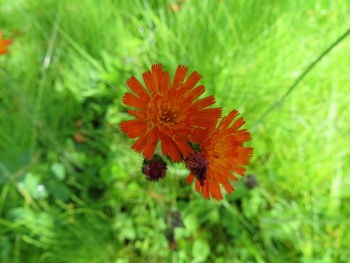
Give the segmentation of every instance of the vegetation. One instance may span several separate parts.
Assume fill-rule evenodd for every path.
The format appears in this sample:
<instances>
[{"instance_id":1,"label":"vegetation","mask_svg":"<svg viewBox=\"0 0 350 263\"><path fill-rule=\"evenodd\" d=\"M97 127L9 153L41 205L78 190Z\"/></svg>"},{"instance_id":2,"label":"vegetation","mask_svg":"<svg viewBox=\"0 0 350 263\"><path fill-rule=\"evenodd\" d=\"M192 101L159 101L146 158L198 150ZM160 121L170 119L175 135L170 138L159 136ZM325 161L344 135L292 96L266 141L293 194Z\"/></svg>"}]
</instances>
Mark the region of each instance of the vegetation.
<instances>
[{"instance_id":1,"label":"vegetation","mask_svg":"<svg viewBox=\"0 0 350 263\"><path fill-rule=\"evenodd\" d=\"M345 39L321 60L286 98L264 118L260 118L265 111L280 99L303 71L333 42L348 29L349 1L315 0L308 1L202 0L175 1L67 0L14 0L0 2L0 28L8 38L15 33L11 52L0 57L0 262L8 263L71 262L121 263L132 262L300 262L307 263L348 262L349 253L350 182L349 97L350 39ZM131 119L121 98L128 89L125 82L132 75L139 77L155 63L161 63L172 73L180 63L204 75L200 83L207 87L206 95L215 95L225 114L235 108L243 114L253 138L250 144L255 151L248 173L254 175L259 184L254 188L244 177L235 185L236 191L221 201L203 199L185 180L188 172L182 164L170 166L165 178L155 183L147 181L141 171L143 157L129 149L132 142L119 130L118 122Z\"/></svg>"}]
</instances>

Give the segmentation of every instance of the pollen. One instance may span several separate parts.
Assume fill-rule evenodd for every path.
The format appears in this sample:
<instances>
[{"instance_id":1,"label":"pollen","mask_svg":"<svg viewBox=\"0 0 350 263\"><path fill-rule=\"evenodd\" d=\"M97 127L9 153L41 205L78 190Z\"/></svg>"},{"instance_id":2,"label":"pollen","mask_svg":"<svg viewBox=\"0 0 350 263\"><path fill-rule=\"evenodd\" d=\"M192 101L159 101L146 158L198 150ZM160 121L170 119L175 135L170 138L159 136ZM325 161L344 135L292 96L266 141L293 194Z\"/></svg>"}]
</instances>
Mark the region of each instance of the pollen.
<instances>
[{"instance_id":1,"label":"pollen","mask_svg":"<svg viewBox=\"0 0 350 263\"><path fill-rule=\"evenodd\" d=\"M176 120L177 114L172 112L173 111L169 111L165 110L167 111L163 111L160 117L160 119L163 125L168 125L166 124L173 125L177 123L178 123L177 118Z\"/></svg>"}]
</instances>

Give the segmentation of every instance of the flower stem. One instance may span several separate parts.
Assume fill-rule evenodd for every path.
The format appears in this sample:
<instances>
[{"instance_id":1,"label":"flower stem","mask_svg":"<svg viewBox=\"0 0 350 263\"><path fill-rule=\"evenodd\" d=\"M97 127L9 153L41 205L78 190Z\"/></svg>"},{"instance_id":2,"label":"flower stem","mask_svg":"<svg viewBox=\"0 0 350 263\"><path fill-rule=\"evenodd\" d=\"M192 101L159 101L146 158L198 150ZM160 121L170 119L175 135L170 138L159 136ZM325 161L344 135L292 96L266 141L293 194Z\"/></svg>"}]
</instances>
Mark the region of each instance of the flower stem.
<instances>
[{"instance_id":1,"label":"flower stem","mask_svg":"<svg viewBox=\"0 0 350 263\"><path fill-rule=\"evenodd\" d=\"M280 98L265 111L258 119L255 123L254 123L252 128L255 129L257 125L261 123L272 111L282 105L285 100L290 94L306 76L327 54L345 39L350 33L350 28L349 28L339 37L327 48L312 62L308 65L308 66L298 77L295 81Z\"/></svg>"}]
</instances>

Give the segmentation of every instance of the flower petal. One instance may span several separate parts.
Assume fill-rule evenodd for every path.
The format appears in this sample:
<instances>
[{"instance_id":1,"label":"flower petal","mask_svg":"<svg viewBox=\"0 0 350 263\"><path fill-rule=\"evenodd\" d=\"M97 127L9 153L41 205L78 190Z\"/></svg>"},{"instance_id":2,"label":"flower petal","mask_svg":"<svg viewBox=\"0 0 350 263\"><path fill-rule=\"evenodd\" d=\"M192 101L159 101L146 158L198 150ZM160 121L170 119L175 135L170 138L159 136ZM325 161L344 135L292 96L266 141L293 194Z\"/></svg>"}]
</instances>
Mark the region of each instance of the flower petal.
<instances>
[{"instance_id":1,"label":"flower petal","mask_svg":"<svg viewBox=\"0 0 350 263\"><path fill-rule=\"evenodd\" d=\"M214 104L215 102L215 97L213 96L210 96L203 98L196 101L193 105L197 107L198 108L203 108L208 107Z\"/></svg>"},{"instance_id":2,"label":"flower petal","mask_svg":"<svg viewBox=\"0 0 350 263\"><path fill-rule=\"evenodd\" d=\"M147 143L147 135L144 135L140 137L131 147L133 150L140 153L144 148Z\"/></svg>"},{"instance_id":3,"label":"flower petal","mask_svg":"<svg viewBox=\"0 0 350 263\"><path fill-rule=\"evenodd\" d=\"M124 95L123 99L123 103L128 106L141 109L145 108L146 105L142 102L142 100L134 95L128 92Z\"/></svg>"},{"instance_id":4,"label":"flower petal","mask_svg":"<svg viewBox=\"0 0 350 263\"><path fill-rule=\"evenodd\" d=\"M184 85L184 87L185 87L189 90L190 90L198 83L201 78L201 75L200 74L196 72L192 72L187 80Z\"/></svg>"},{"instance_id":5,"label":"flower petal","mask_svg":"<svg viewBox=\"0 0 350 263\"><path fill-rule=\"evenodd\" d=\"M193 180L195 177L193 174L189 174L187 178L186 177L186 182L187 184L191 184Z\"/></svg>"},{"instance_id":6,"label":"flower petal","mask_svg":"<svg viewBox=\"0 0 350 263\"><path fill-rule=\"evenodd\" d=\"M223 186L228 194L231 194L234 190L234 189L230 183L226 183L228 184L223 184Z\"/></svg>"},{"instance_id":7,"label":"flower petal","mask_svg":"<svg viewBox=\"0 0 350 263\"><path fill-rule=\"evenodd\" d=\"M214 181L211 181L210 184L210 189L209 187L210 195L213 197L218 200L222 200L223 198L222 196L220 187L218 183Z\"/></svg>"},{"instance_id":8,"label":"flower petal","mask_svg":"<svg viewBox=\"0 0 350 263\"><path fill-rule=\"evenodd\" d=\"M135 138L140 136L146 132L148 126L147 123L144 122L139 120L128 120L120 123L121 130L126 133L129 138Z\"/></svg>"},{"instance_id":9,"label":"flower petal","mask_svg":"<svg viewBox=\"0 0 350 263\"><path fill-rule=\"evenodd\" d=\"M161 144L162 152L164 155L168 155L172 161L176 162L181 161L183 159L179 150L177 146L173 140L168 136L163 134L164 133L159 133L159 137L161 141Z\"/></svg>"},{"instance_id":10,"label":"flower petal","mask_svg":"<svg viewBox=\"0 0 350 263\"><path fill-rule=\"evenodd\" d=\"M130 89L137 95L142 99L143 98L150 98L149 95L140 82L133 76L127 80L127 84Z\"/></svg>"},{"instance_id":11,"label":"flower petal","mask_svg":"<svg viewBox=\"0 0 350 263\"><path fill-rule=\"evenodd\" d=\"M158 142L158 133L157 128L155 128L151 130L148 135L148 142L145 147L144 146L143 153L144 157L150 160L152 159Z\"/></svg>"},{"instance_id":12,"label":"flower petal","mask_svg":"<svg viewBox=\"0 0 350 263\"><path fill-rule=\"evenodd\" d=\"M156 91L156 84L152 74L150 71L145 72L142 76L144 81L147 88L151 94Z\"/></svg>"},{"instance_id":13,"label":"flower petal","mask_svg":"<svg viewBox=\"0 0 350 263\"><path fill-rule=\"evenodd\" d=\"M222 110L221 108L211 108L207 109L204 109L199 112L194 116L195 118L193 121L194 124L203 127L209 127L216 123L216 121L220 118Z\"/></svg>"},{"instance_id":14,"label":"flower petal","mask_svg":"<svg viewBox=\"0 0 350 263\"><path fill-rule=\"evenodd\" d=\"M202 193L204 198L209 200L210 199L209 192L209 183L207 183L203 186L205 187L202 187Z\"/></svg>"},{"instance_id":15,"label":"flower petal","mask_svg":"<svg viewBox=\"0 0 350 263\"><path fill-rule=\"evenodd\" d=\"M198 98L200 96L205 92L205 89L203 85L201 85L197 87L190 91L192 92L189 93L189 97L193 99L191 100L194 100Z\"/></svg>"},{"instance_id":16,"label":"flower petal","mask_svg":"<svg viewBox=\"0 0 350 263\"><path fill-rule=\"evenodd\" d=\"M187 71L188 71L188 67L182 66L184 65L179 65L177 68L174 78L172 86L172 89L177 88L180 86L182 86L182 84L185 78Z\"/></svg>"},{"instance_id":17,"label":"flower petal","mask_svg":"<svg viewBox=\"0 0 350 263\"><path fill-rule=\"evenodd\" d=\"M228 128L231 123L232 123L233 119L239 115L238 111L236 110L234 110L230 112L227 116L223 118L219 126L219 127L224 129Z\"/></svg>"},{"instance_id":18,"label":"flower petal","mask_svg":"<svg viewBox=\"0 0 350 263\"><path fill-rule=\"evenodd\" d=\"M181 152L184 157L187 157L191 152L192 154L193 150L191 146L183 139L178 136L175 136L175 142L177 146Z\"/></svg>"},{"instance_id":19,"label":"flower petal","mask_svg":"<svg viewBox=\"0 0 350 263\"><path fill-rule=\"evenodd\" d=\"M242 117L238 119L237 119L230 128L234 130L238 130L241 126L245 124L245 122L243 118Z\"/></svg>"}]
</instances>

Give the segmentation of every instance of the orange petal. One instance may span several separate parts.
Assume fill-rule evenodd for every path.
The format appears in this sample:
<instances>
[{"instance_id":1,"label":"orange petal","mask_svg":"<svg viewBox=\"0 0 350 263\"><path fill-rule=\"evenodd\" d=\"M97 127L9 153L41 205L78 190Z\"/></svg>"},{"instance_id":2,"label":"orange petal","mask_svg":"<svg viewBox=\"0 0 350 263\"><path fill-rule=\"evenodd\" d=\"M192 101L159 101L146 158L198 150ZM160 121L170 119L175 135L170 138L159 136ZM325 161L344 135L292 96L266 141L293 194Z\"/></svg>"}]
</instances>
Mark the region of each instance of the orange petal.
<instances>
[{"instance_id":1,"label":"orange petal","mask_svg":"<svg viewBox=\"0 0 350 263\"><path fill-rule=\"evenodd\" d=\"M201 192L200 182L197 180L196 179L195 188L198 193L202 193Z\"/></svg>"},{"instance_id":2,"label":"orange petal","mask_svg":"<svg viewBox=\"0 0 350 263\"><path fill-rule=\"evenodd\" d=\"M175 136L175 142L177 146L181 152L184 157L187 157L191 152L192 154L193 150L191 146L183 139L178 136Z\"/></svg>"},{"instance_id":3,"label":"orange petal","mask_svg":"<svg viewBox=\"0 0 350 263\"><path fill-rule=\"evenodd\" d=\"M210 127L214 124L216 124L216 121L220 118L222 110L220 109L222 108L211 108L207 109L204 109L197 113L194 118L193 123L195 125L197 125L203 127Z\"/></svg>"},{"instance_id":4,"label":"orange petal","mask_svg":"<svg viewBox=\"0 0 350 263\"><path fill-rule=\"evenodd\" d=\"M230 128L234 130L238 130L244 123L245 125L245 122L243 118L242 117L240 118L234 122L234 123Z\"/></svg>"},{"instance_id":5,"label":"orange petal","mask_svg":"<svg viewBox=\"0 0 350 263\"><path fill-rule=\"evenodd\" d=\"M132 110L128 109L128 113L136 118L140 119L144 118L143 117L142 111L138 110Z\"/></svg>"},{"instance_id":6,"label":"orange petal","mask_svg":"<svg viewBox=\"0 0 350 263\"><path fill-rule=\"evenodd\" d=\"M147 143L147 135L144 135L140 137L131 147L131 149L133 149L135 151L140 153L144 148Z\"/></svg>"},{"instance_id":7,"label":"orange petal","mask_svg":"<svg viewBox=\"0 0 350 263\"><path fill-rule=\"evenodd\" d=\"M152 74L150 71L144 72L142 76L147 88L152 95L153 91L154 93L156 89L156 84Z\"/></svg>"},{"instance_id":8,"label":"orange petal","mask_svg":"<svg viewBox=\"0 0 350 263\"><path fill-rule=\"evenodd\" d=\"M187 184L191 184L193 180L195 177L193 174L189 174L187 178L186 177L186 182Z\"/></svg>"},{"instance_id":9,"label":"orange petal","mask_svg":"<svg viewBox=\"0 0 350 263\"><path fill-rule=\"evenodd\" d=\"M140 82L133 76L127 81L127 83L128 87L137 95L142 99L143 98L149 98L149 95Z\"/></svg>"},{"instance_id":10,"label":"orange petal","mask_svg":"<svg viewBox=\"0 0 350 263\"><path fill-rule=\"evenodd\" d=\"M144 122L139 120L128 120L120 123L121 130L126 133L129 138L135 138L140 136L146 132L148 126L147 123Z\"/></svg>"},{"instance_id":11,"label":"orange petal","mask_svg":"<svg viewBox=\"0 0 350 263\"><path fill-rule=\"evenodd\" d=\"M189 93L189 97L190 97L194 100L200 96L205 92L205 87L202 85L199 86L195 88Z\"/></svg>"},{"instance_id":12,"label":"orange petal","mask_svg":"<svg viewBox=\"0 0 350 263\"><path fill-rule=\"evenodd\" d=\"M242 130L240 130L235 133L235 139L240 142L242 143L247 141L251 140L251 136L249 132L248 133L246 129Z\"/></svg>"},{"instance_id":13,"label":"orange petal","mask_svg":"<svg viewBox=\"0 0 350 263\"><path fill-rule=\"evenodd\" d=\"M169 88L170 81L170 77L168 72L163 72L160 77L160 81L158 89L160 94L162 94L166 96L167 96Z\"/></svg>"},{"instance_id":14,"label":"orange petal","mask_svg":"<svg viewBox=\"0 0 350 263\"><path fill-rule=\"evenodd\" d=\"M228 176L228 178L234 181L238 181L239 179L234 175L230 172Z\"/></svg>"},{"instance_id":15,"label":"orange petal","mask_svg":"<svg viewBox=\"0 0 350 263\"><path fill-rule=\"evenodd\" d=\"M161 89L160 88L162 73L163 73L162 68L162 64L155 64L153 65L152 66L152 73L153 77L157 90Z\"/></svg>"},{"instance_id":16,"label":"orange petal","mask_svg":"<svg viewBox=\"0 0 350 263\"><path fill-rule=\"evenodd\" d=\"M198 128L197 128L193 130L191 138L193 143L198 143L202 142L207 138L208 134L208 129ZM212 124L215 125L215 123Z\"/></svg>"},{"instance_id":17,"label":"orange petal","mask_svg":"<svg viewBox=\"0 0 350 263\"><path fill-rule=\"evenodd\" d=\"M196 72L192 72L191 74L185 83L184 86L185 87L189 90L191 90L198 82L201 78L201 75L200 74Z\"/></svg>"},{"instance_id":18,"label":"orange petal","mask_svg":"<svg viewBox=\"0 0 350 263\"><path fill-rule=\"evenodd\" d=\"M185 77L188 70L188 67L182 66L184 65L179 65L177 68L174 78L172 86L172 89L176 88L182 85L183 82Z\"/></svg>"},{"instance_id":19,"label":"orange petal","mask_svg":"<svg viewBox=\"0 0 350 263\"><path fill-rule=\"evenodd\" d=\"M218 183L213 181L210 184L210 189L209 189L211 196L218 200L222 200L223 198L222 196L220 187Z\"/></svg>"},{"instance_id":20,"label":"orange petal","mask_svg":"<svg viewBox=\"0 0 350 263\"><path fill-rule=\"evenodd\" d=\"M234 189L230 183L226 183L228 184L223 184L223 186L228 194L231 194L234 190Z\"/></svg>"},{"instance_id":21,"label":"orange petal","mask_svg":"<svg viewBox=\"0 0 350 263\"><path fill-rule=\"evenodd\" d=\"M139 98L132 94L128 92L124 95L123 99L123 103L128 106L137 108L141 109L145 108L145 105Z\"/></svg>"},{"instance_id":22,"label":"orange petal","mask_svg":"<svg viewBox=\"0 0 350 263\"><path fill-rule=\"evenodd\" d=\"M249 147L242 147L238 150L239 154L240 164L243 165L248 165L249 163L249 159L251 158L252 154L253 148Z\"/></svg>"},{"instance_id":23,"label":"orange petal","mask_svg":"<svg viewBox=\"0 0 350 263\"><path fill-rule=\"evenodd\" d=\"M245 176L244 175L246 169L243 167L238 166L234 166L233 165L232 170L241 176Z\"/></svg>"},{"instance_id":24,"label":"orange petal","mask_svg":"<svg viewBox=\"0 0 350 263\"><path fill-rule=\"evenodd\" d=\"M209 185L207 182L202 188L202 193L204 198L209 200L210 199L209 192Z\"/></svg>"},{"instance_id":25,"label":"orange petal","mask_svg":"<svg viewBox=\"0 0 350 263\"><path fill-rule=\"evenodd\" d=\"M169 156L171 160L175 162L182 161L183 158L182 157L179 150L176 145L174 141L168 136L163 134L164 133L159 133L159 137L161 141L161 143L162 153Z\"/></svg>"},{"instance_id":26,"label":"orange petal","mask_svg":"<svg viewBox=\"0 0 350 263\"><path fill-rule=\"evenodd\" d=\"M148 142L144 148L143 150L143 154L147 159L152 160L153 158L154 153L158 142L158 135L157 128L153 128L148 135Z\"/></svg>"},{"instance_id":27,"label":"orange petal","mask_svg":"<svg viewBox=\"0 0 350 263\"><path fill-rule=\"evenodd\" d=\"M228 128L228 126L232 123L233 119L239 115L239 112L236 110L234 110L230 112L227 116L223 118L219 126L223 128Z\"/></svg>"},{"instance_id":28,"label":"orange petal","mask_svg":"<svg viewBox=\"0 0 350 263\"><path fill-rule=\"evenodd\" d=\"M206 97L199 100L192 104L195 106L199 108L203 108L208 107L214 104L215 102L215 97L213 96L208 96L210 97Z\"/></svg>"}]
</instances>

